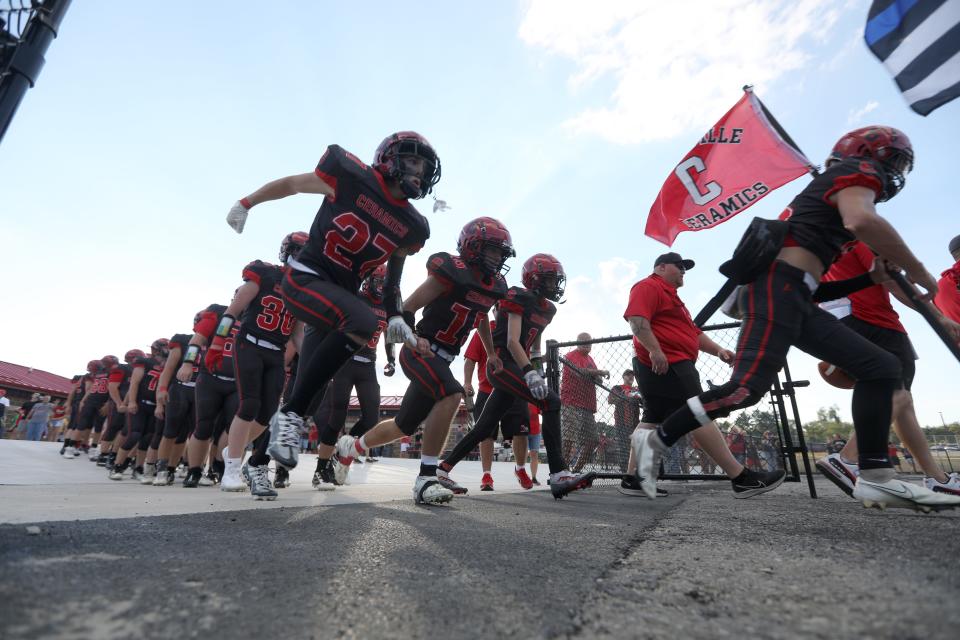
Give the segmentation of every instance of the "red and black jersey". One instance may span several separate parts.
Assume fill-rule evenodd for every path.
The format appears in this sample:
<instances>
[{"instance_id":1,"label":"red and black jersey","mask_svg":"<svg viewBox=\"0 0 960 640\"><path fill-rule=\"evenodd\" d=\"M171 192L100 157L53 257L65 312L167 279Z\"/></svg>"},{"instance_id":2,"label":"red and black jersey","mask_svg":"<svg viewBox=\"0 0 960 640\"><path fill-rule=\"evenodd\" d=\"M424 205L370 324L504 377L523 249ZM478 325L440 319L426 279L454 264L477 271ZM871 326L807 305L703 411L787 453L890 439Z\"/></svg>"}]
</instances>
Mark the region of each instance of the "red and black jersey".
<instances>
[{"instance_id":1,"label":"red and black jersey","mask_svg":"<svg viewBox=\"0 0 960 640\"><path fill-rule=\"evenodd\" d=\"M372 360L376 360L376 353L378 344L381 336L387 325L387 313L382 300L379 302L365 295L361 295L370 306L377 317L378 321L378 326L371 339L355 355L364 357Z\"/></svg>"},{"instance_id":2,"label":"red and black jersey","mask_svg":"<svg viewBox=\"0 0 960 640\"><path fill-rule=\"evenodd\" d=\"M109 372L106 370L100 370L95 374L91 374L89 378L92 383L87 393L90 397L87 402L101 404L109 398L108 393Z\"/></svg>"},{"instance_id":3,"label":"red and black jersey","mask_svg":"<svg viewBox=\"0 0 960 640\"><path fill-rule=\"evenodd\" d=\"M424 308L422 318L416 327L416 333L441 347L450 353L457 354L478 322L507 292L507 286L503 277L499 274L494 277L486 277L476 269L466 264L460 257L441 252L431 256L427 263L428 274L444 284L446 291Z\"/></svg>"},{"instance_id":4,"label":"red and black jersey","mask_svg":"<svg viewBox=\"0 0 960 640\"><path fill-rule=\"evenodd\" d=\"M176 346L180 348L180 354L179 359L174 369L175 373L183 364L192 334L176 334L170 338L169 343L171 350ZM199 367L194 365L192 374L189 382L195 382L199 373Z\"/></svg>"},{"instance_id":5,"label":"red and black jersey","mask_svg":"<svg viewBox=\"0 0 960 640\"><path fill-rule=\"evenodd\" d=\"M222 357L215 371L208 371L204 358L199 359L201 370L221 376L232 378L235 376L233 357L236 337L239 331L239 323L234 323L223 345ZM197 315L197 321L194 326L194 333L203 336L206 340L208 345L212 342L218 325L223 315L224 308L219 305L212 305Z\"/></svg>"},{"instance_id":6,"label":"red and black jersey","mask_svg":"<svg viewBox=\"0 0 960 640\"><path fill-rule=\"evenodd\" d=\"M330 145L316 167L316 174L335 190L335 197L325 197L311 227L309 241L295 260L320 274L325 274L348 291L357 291L362 280L378 266L385 263L396 248L407 248L411 254L422 248L429 236L429 223L406 199L398 200L389 194L382 175L337 145Z\"/></svg>"},{"instance_id":7,"label":"red and black jersey","mask_svg":"<svg viewBox=\"0 0 960 640\"><path fill-rule=\"evenodd\" d=\"M79 376L77 380L74 384L74 395L72 401L73 406L77 406L86 393L86 383L91 380L90 374L86 373Z\"/></svg>"},{"instance_id":8,"label":"red and black jersey","mask_svg":"<svg viewBox=\"0 0 960 640\"><path fill-rule=\"evenodd\" d=\"M118 391L121 399L125 396L129 388L130 379L132 372L132 367L124 362L116 365L109 371L108 382L113 383L119 383Z\"/></svg>"},{"instance_id":9,"label":"red and black jersey","mask_svg":"<svg viewBox=\"0 0 960 640\"><path fill-rule=\"evenodd\" d=\"M149 356L135 359L133 366L135 368L142 368L144 373L137 387L137 397L138 401L145 401L151 403L156 403L156 392L161 374L163 369L163 362Z\"/></svg>"},{"instance_id":10,"label":"red and black jersey","mask_svg":"<svg viewBox=\"0 0 960 640\"><path fill-rule=\"evenodd\" d=\"M289 339L296 319L286 308L281 291L282 268L256 259L245 267L242 274L243 280L255 282L259 287L258 295L241 314L240 321L242 332L267 341L279 347L283 347Z\"/></svg>"},{"instance_id":11,"label":"red and black jersey","mask_svg":"<svg viewBox=\"0 0 960 640\"><path fill-rule=\"evenodd\" d=\"M874 190L878 195L883 191L886 177L880 165L869 158L848 158L830 166L798 194L780 217L788 221L788 234L785 246L799 246L812 252L819 258L825 269L833 263L846 243L853 241L856 237L844 228L842 219L836 206L828 199L839 191L849 187L860 186Z\"/></svg>"},{"instance_id":12,"label":"red and black jersey","mask_svg":"<svg viewBox=\"0 0 960 640\"><path fill-rule=\"evenodd\" d=\"M493 332L493 343L502 358L512 358L507 347L508 325L508 313L515 313L522 317L520 342L528 356L533 345L552 320L556 312L556 307L553 303L525 288L513 286L509 289L504 299L498 304L496 320L496 326Z\"/></svg>"}]
</instances>

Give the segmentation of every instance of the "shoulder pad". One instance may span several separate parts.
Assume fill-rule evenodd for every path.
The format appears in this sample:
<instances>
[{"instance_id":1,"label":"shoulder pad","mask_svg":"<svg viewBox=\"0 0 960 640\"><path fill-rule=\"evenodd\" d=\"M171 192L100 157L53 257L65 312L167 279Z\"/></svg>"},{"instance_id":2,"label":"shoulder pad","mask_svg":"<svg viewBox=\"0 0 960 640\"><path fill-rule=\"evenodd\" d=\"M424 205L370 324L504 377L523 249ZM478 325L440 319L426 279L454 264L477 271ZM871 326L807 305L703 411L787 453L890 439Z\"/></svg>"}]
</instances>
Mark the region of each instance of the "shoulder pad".
<instances>
[{"instance_id":1,"label":"shoulder pad","mask_svg":"<svg viewBox=\"0 0 960 640\"><path fill-rule=\"evenodd\" d=\"M170 348L177 346L184 350L187 347L192 336L187 334L176 334L171 337L170 342Z\"/></svg>"}]
</instances>

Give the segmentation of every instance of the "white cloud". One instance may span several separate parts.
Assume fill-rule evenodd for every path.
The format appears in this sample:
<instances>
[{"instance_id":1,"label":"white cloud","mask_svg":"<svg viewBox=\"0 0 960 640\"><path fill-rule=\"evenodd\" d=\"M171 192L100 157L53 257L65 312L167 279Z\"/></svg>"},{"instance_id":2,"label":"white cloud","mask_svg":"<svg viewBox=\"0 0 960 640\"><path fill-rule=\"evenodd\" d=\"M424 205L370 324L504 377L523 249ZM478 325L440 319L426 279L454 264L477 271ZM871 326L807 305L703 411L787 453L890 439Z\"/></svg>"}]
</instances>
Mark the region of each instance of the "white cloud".
<instances>
[{"instance_id":1,"label":"white cloud","mask_svg":"<svg viewBox=\"0 0 960 640\"><path fill-rule=\"evenodd\" d=\"M865 104L862 108L855 110L851 109L848 115L847 124L851 126L859 124L862 120L864 116L875 110L879 105L878 101L871 100Z\"/></svg>"},{"instance_id":2,"label":"white cloud","mask_svg":"<svg viewBox=\"0 0 960 640\"><path fill-rule=\"evenodd\" d=\"M616 82L608 103L590 107L565 122L573 132L600 136L612 142L626 144L669 138L689 130L706 129L734 103L742 85L751 83L760 89L809 64L816 46L821 46L829 37L843 7L830 0L806 0L761 4L750 0L705 0L698 2L645 3L631 0L600 0L588 3L571 0L533 0L518 33L529 46L575 61L576 70L570 79L571 90L579 91L598 80L612 77Z\"/></svg>"}]
</instances>

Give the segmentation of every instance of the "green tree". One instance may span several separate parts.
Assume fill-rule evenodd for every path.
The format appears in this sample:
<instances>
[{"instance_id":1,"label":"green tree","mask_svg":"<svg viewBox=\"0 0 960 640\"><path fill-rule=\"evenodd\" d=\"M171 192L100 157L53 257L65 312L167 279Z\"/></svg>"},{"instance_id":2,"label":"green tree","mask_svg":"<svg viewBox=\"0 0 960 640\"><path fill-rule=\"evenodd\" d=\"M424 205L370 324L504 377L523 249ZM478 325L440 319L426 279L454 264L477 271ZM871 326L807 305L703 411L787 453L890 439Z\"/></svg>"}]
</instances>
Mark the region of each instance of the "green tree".
<instances>
[{"instance_id":1,"label":"green tree","mask_svg":"<svg viewBox=\"0 0 960 640\"><path fill-rule=\"evenodd\" d=\"M806 423L803 426L805 437L810 442L829 442L835 433L847 439L853 432L853 424L842 421L839 414L839 408L836 404L829 407L821 407L817 412L817 419Z\"/></svg>"}]
</instances>

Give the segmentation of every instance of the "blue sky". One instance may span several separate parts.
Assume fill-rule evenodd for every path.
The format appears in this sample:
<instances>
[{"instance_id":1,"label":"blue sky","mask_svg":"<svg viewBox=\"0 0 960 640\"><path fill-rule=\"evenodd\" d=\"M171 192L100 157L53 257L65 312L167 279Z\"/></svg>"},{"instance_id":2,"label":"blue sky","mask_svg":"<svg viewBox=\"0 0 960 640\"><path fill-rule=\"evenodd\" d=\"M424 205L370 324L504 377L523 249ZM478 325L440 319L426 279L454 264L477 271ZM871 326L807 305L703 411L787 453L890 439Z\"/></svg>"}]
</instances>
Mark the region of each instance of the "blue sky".
<instances>
[{"instance_id":1,"label":"blue sky","mask_svg":"<svg viewBox=\"0 0 960 640\"><path fill-rule=\"evenodd\" d=\"M6 294L0 328L0 358L68 375L82 370L86 361L188 330L194 312L210 302L227 302L248 260L275 260L280 239L289 231L308 229L320 200L302 195L256 208L240 237L223 220L232 202L273 178L312 170L327 144L337 143L368 160L382 137L397 129L416 129L431 139L443 161L443 178L436 191L453 209L431 215L429 199L421 204L434 229L430 243L405 271L406 292L420 283L427 254L454 248L458 230L470 218L489 214L507 223L519 251L508 280L517 283L523 257L542 250L560 257L570 277L567 299L547 337L566 341L585 329L596 336L626 333L621 315L631 283L647 274L664 246L642 235L647 212L668 172L750 84L812 160L820 163L840 134L857 126L880 122L904 129L913 141L918 165L902 195L880 207L935 275L951 264L945 243L959 232L944 187L956 179L948 140L960 131L960 103L949 104L924 119L910 111L884 69L861 41L868 2L817 0L758 3L739 0L654 4L625 1L566 2L260 3L191 3L188 10L165 3L74 2L36 87L28 93L0 148L0 217ZM807 180L802 177L714 231L681 234L673 248L698 262L681 293L694 313L722 282L717 270L752 215L775 216ZM914 394L922 424L960 420L960 401L955 392L956 363L915 313L902 311L920 357ZM795 377L813 379L815 385L800 398L804 417L835 401L849 417L849 396L818 381L812 360L796 353L791 361ZM382 380L385 393L403 393L405 379Z\"/></svg>"}]
</instances>

